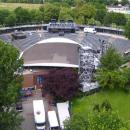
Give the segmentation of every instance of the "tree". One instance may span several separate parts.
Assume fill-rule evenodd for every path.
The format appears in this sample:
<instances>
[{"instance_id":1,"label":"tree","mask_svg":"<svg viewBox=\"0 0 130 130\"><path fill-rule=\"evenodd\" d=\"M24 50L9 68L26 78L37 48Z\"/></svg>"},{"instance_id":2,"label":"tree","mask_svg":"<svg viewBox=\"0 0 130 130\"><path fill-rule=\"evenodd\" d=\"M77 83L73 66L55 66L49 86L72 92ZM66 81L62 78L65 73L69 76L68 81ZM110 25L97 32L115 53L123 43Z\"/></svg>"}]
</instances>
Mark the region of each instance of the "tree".
<instances>
[{"instance_id":1,"label":"tree","mask_svg":"<svg viewBox=\"0 0 130 130\"><path fill-rule=\"evenodd\" d=\"M16 111L14 105L17 102L20 95L21 84L22 80L21 76L16 73L18 69L18 68L22 66L22 61L23 60L19 59L19 54L18 50L11 45L5 43L1 41L0 42L0 79L0 130L18 130L21 123L21 118Z\"/></svg>"},{"instance_id":2,"label":"tree","mask_svg":"<svg viewBox=\"0 0 130 130\"><path fill-rule=\"evenodd\" d=\"M66 8L64 7L62 8L61 9L59 15L59 20L63 19L66 20L73 20L72 14L72 10L70 8Z\"/></svg>"},{"instance_id":3,"label":"tree","mask_svg":"<svg viewBox=\"0 0 130 130\"><path fill-rule=\"evenodd\" d=\"M106 6L104 4L96 3L94 5L96 9L96 11L95 20L100 21L103 25L103 21L105 16L107 12Z\"/></svg>"},{"instance_id":4,"label":"tree","mask_svg":"<svg viewBox=\"0 0 130 130\"><path fill-rule=\"evenodd\" d=\"M68 130L88 130L89 124L87 115L85 116L84 116L81 114L75 114L71 116L70 120L67 120L63 123L65 124L65 128L63 129Z\"/></svg>"},{"instance_id":5,"label":"tree","mask_svg":"<svg viewBox=\"0 0 130 130\"><path fill-rule=\"evenodd\" d=\"M120 2L122 6L123 4L123 6L128 4L130 2L127 0L121 0Z\"/></svg>"},{"instance_id":6,"label":"tree","mask_svg":"<svg viewBox=\"0 0 130 130\"><path fill-rule=\"evenodd\" d=\"M103 21L106 14L106 10L104 9L97 9L95 18L96 20L101 22L103 25Z\"/></svg>"},{"instance_id":7,"label":"tree","mask_svg":"<svg viewBox=\"0 0 130 130\"><path fill-rule=\"evenodd\" d=\"M112 111L113 112L109 111L102 111L100 112L95 112L91 114L90 114L88 118L89 118L89 129L87 130L128 130L127 124L119 117L117 113Z\"/></svg>"},{"instance_id":8,"label":"tree","mask_svg":"<svg viewBox=\"0 0 130 130\"><path fill-rule=\"evenodd\" d=\"M21 24L22 23L27 23L31 21L31 17L29 11L28 10L21 7L17 7L14 11L16 16L16 22Z\"/></svg>"},{"instance_id":9,"label":"tree","mask_svg":"<svg viewBox=\"0 0 130 130\"><path fill-rule=\"evenodd\" d=\"M5 24L9 26L12 26L16 24L16 15L13 13L12 13L7 17L5 19Z\"/></svg>"},{"instance_id":10,"label":"tree","mask_svg":"<svg viewBox=\"0 0 130 130\"><path fill-rule=\"evenodd\" d=\"M121 65L123 60L122 56L118 53L117 52L114 48L110 47L111 48L108 48L107 52L102 56L100 61L101 63L101 67L102 69L113 70L118 69Z\"/></svg>"},{"instance_id":11,"label":"tree","mask_svg":"<svg viewBox=\"0 0 130 130\"><path fill-rule=\"evenodd\" d=\"M40 22L44 20L44 16L43 18L44 15L41 14L43 13L39 10L34 9L30 11L30 15L32 23L33 22Z\"/></svg>"},{"instance_id":12,"label":"tree","mask_svg":"<svg viewBox=\"0 0 130 130\"><path fill-rule=\"evenodd\" d=\"M5 23L4 22L6 18L7 17L8 17L10 13L8 9L2 9L4 10L0 10L0 23L1 25Z\"/></svg>"},{"instance_id":13,"label":"tree","mask_svg":"<svg viewBox=\"0 0 130 130\"><path fill-rule=\"evenodd\" d=\"M87 24L87 20L91 18L95 18L94 17L96 13L96 10L94 6L90 4L85 4L79 8L79 14L78 12L79 16L83 16L84 20L84 24Z\"/></svg>"},{"instance_id":14,"label":"tree","mask_svg":"<svg viewBox=\"0 0 130 130\"><path fill-rule=\"evenodd\" d=\"M60 8L52 4L48 3L49 4L45 4L43 8L44 8L44 19L45 23L51 22L50 21L51 19L55 19L58 20L60 9Z\"/></svg>"},{"instance_id":15,"label":"tree","mask_svg":"<svg viewBox=\"0 0 130 130\"><path fill-rule=\"evenodd\" d=\"M129 40L130 38L130 20L129 20L125 27L125 35Z\"/></svg>"},{"instance_id":16,"label":"tree","mask_svg":"<svg viewBox=\"0 0 130 130\"><path fill-rule=\"evenodd\" d=\"M106 53L102 56L100 62L101 62L101 66L100 67L97 71L96 76L96 78L100 86L104 88L109 88L113 89L117 88L121 88L125 89L128 84L129 84L130 70L126 68L121 68L121 65L123 60L120 54L117 53L115 49L111 48L109 48Z\"/></svg>"},{"instance_id":17,"label":"tree","mask_svg":"<svg viewBox=\"0 0 130 130\"><path fill-rule=\"evenodd\" d=\"M111 13L107 13L104 18L104 25L108 26L108 25L112 24L112 20L113 14Z\"/></svg>"},{"instance_id":18,"label":"tree","mask_svg":"<svg viewBox=\"0 0 130 130\"><path fill-rule=\"evenodd\" d=\"M115 88L119 89L120 88L125 88L126 84L127 84L128 80L129 77L124 76L122 72L124 70L107 70L99 69L97 72L97 76L96 78L98 82L100 85L100 87L105 88L115 89Z\"/></svg>"},{"instance_id":19,"label":"tree","mask_svg":"<svg viewBox=\"0 0 130 130\"><path fill-rule=\"evenodd\" d=\"M125 25L126 23L126 16L124 14L120 13L113 13L113 23L114 23L119 26L121 25Z\"/></svg>"},{"instance_id":20,"label":"tree","mask_svg":"<svg viewBox=\"0 0 130 130\"><path fill-rule=\"evenodd\" d=\"M65 121L65 130L128 130L127 124L120 118L116 112L110 111L102 111L98 112L92 112L88 114L78 113L75 114L71 116L70 120Z\"/></svg>"},{"instance_id":21,"label":"tree","mask_svg":"<svg viewBox=\"0 0 130 130\"><path fill-rule=\"evenodd\" d=\"M95 104L93 108L93 111L99 112L104 111L112 111L112 108L110 102L108 100L104 100L101 105L99 104Z\"/></svg>"},{"instance_id":22,"label":"tree","mask_svg":"<svg viewBox=\"0 0 130 130\"><path fill-rule=\"evenodd\" d=\"M114 23L119 26L121 25L125 25L126 23L126 18L124 14L120 13L109 12L109 14L108 12L104 18L104 23L105 25L109 25L113 23Z\"/></svg>"},{"instance_id":23,"label":"tree","mask_svg":"<svg viewBox=\"0 0 130 130\"><path fill-rule=\"evenodd\" d=\"M48 92L53 95L56 99L65 100L69 100L73 98L77 93L79 89L80 85L79 87L78 78L78 73L72 69L66 68L58 70L51 70L49 74L45 76L45 80L43 85Z\"/></svg>"}]
</instances>

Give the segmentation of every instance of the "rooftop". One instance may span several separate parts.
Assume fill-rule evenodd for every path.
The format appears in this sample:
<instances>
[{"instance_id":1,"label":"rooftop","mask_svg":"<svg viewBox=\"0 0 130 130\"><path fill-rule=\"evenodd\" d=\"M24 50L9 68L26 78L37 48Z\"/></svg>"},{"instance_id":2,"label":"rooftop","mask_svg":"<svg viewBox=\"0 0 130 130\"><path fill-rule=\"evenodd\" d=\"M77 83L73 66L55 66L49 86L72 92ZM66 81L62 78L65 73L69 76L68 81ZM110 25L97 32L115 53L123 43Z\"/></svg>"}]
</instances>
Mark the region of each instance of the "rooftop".
<instances>
[{"instance_id":1,"label":"rooftop","mask_svg":"<svg viewBox=\"0 0 130 130\"><path fill-rule=\"evenodd\" d=\"M24 61L24 66L46 66L63 67L73 67L78 68L79 66L79 58L78 47L81 45L76 42L66 38L52 38L44 40L43 40L37 43L36 44L29 47L23 52L21 56L23 57Z\"/></svg>"}]
</instances>

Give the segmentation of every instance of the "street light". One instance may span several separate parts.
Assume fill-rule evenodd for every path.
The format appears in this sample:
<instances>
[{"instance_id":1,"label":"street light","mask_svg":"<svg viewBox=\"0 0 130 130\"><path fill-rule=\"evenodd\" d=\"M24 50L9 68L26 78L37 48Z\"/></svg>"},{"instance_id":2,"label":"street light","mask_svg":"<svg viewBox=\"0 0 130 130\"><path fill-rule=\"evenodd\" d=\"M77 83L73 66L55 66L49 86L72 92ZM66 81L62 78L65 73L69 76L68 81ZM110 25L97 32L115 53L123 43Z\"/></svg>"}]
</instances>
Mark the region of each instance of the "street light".
<instances>
[{"instance_id":1,"label":"street light","mask_svg":"<svg viewBox=\"0 0 130 130\"><path fill-rule=\"evenodd\" d=\"M99 41L101 44L101 54L102 56L104 52L106 48L105 49L106 45L106 41L104 40L99 39Z\"/></svg>"}]
</instances>

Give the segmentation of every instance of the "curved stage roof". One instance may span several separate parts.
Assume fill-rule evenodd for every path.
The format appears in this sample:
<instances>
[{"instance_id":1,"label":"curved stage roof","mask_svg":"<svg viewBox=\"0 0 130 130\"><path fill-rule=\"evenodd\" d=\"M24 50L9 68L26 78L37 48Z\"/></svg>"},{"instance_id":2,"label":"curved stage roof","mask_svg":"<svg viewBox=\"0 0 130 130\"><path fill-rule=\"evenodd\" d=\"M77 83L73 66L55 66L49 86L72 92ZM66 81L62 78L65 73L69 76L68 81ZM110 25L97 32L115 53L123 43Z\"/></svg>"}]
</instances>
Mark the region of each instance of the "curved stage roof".
<instances>
[{"instance_id":1,"label":"curved stage roof","mask_svg":"<svg viewBox=\"0 0 130 130\"><path fill-rule=\"evenodd\" d=\"M21 56L23 57L24 61L24 66L38 66L61 67L69 67L78 68L79 66L79 54L78 50L79 46L81 46L80 44L76 42L66 38L56 37L58 38L53 38L47 39L40 41L37 43L29 47L22 52Z\"/></svg>"}]
</instances>

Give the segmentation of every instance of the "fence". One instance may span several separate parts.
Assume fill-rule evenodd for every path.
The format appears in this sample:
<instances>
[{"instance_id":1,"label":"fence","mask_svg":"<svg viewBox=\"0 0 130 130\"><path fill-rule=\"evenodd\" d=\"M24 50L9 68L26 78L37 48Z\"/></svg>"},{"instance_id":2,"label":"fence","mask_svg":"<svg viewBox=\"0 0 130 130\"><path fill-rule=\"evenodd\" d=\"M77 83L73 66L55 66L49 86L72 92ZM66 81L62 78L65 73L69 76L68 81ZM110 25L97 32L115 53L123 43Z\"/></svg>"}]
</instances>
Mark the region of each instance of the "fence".
<instances>
[{"instance_id":1,"label":"fence","mask_svg":"<svg viewBox=\"0 0 130 130\"><path fill-rule=\"evenodd\" d=\"M31 25L26 25L18 26L8 27L0 28L0 34L4 33L8 33L12 32L16 30L24 31L35 30L39 30L44 29L42 30L47 30L47 25L49 24L35 24ZM96 30L97 32L106 33L114 34L119 35L123 35L124 34L124 30L122 29L113 28L109 27L103 27L93 26ZM88 27L84 25L77 25L77 29L78 28L81 30L83 30L84 27Z\"/></svg>"}]
</instances>

